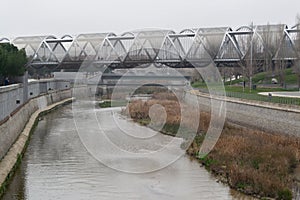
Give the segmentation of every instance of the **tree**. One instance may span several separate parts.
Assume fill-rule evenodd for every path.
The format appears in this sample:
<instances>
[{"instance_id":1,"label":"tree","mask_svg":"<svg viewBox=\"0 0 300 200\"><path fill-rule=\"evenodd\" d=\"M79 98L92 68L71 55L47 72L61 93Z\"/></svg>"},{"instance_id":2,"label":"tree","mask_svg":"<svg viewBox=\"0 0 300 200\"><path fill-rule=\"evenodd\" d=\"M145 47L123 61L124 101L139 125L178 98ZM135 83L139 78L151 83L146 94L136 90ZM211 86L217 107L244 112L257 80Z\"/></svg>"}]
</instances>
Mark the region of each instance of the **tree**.
<instances>
[{"instance_id":1,"label":"tree","mask_svg":"<svg viewBox=\"0 0 300 200\"><path fill-rule=\"evenodd\" d=\"M263 57L264 57L263 71L264 71L271 75L274 75L273 57L273 56L271 52L272 44L272 34L270 24L268 23L266 27L263 29L262 34L261 34L264 45Z\"/></svg>"},{"instance_id":2,"label":"tree","mask_svg":"<svg viewBox=\"0 0 300 200\"><path fill-rule=\"evenodd\" d=\"M294 69L296 73L298 76L298 88L300 91L300 15L298 14L296 18L296 25L295 29L297 29L297 33L295 42L295 46L297 57L297 59L294 65Z\"/></svg>"},{"instance_id":3,"label":"tree","mask_svg":"<svg viewBox=\"0 0 300 200\"><path fill-rule=\"evenodd\" d=\"M0 45L0 74L2 77L15 76L20 76L24 74L25 70L25 66L27 62L27 60L26 53L24 49L18 50L18 48L11 44L5 43L1 44Z\"/></svg>"},{"instance_id":4,"label":"tree","mask_svg":"<svg viewBox=\"0 0 300 200\"><path fill-rule=\"evenodd\" d=\"M7 51L4 50L6 49L1 48L1 45L0 48L0 75L4 74L4 69L5 67L3 66L6 66L7 60Z\"/></svg>"},{"instance_id":5,"label":"tree","mask_svg":"<svg viewBox=\"0 0 300 200\"><path fill-rule=\"evenodd\" d=\"M286 41L287 38L284 32L285 26L286 25L276 25L272 31L272 45L270 51L272 54L273 59L275 66L274 64L275 69L275 73L278 75L280 84L284 87L285 87L285 70L287 66L287 62L285 60L286 56L287 57Z\"/></svg>"},{"instance_id":6,"label":"tree","mask_svg":"<svg viewBox=\"0 0 300 200\"><path fill-rule=\"evenodd\" d=\"M243 69L244 84L246 83L245 76L249 81L249 86L251 92L252 86L252 78L254 74L255 72L256 74L257 68L258 53L257 49L261 49L258 47L260 46L257 35L255 32L257 27L254 27L253 23L251 23L250 28L251 28L250 32L244 40L242 45L247 49L247 51L241 64L241 65Z\"/></svg>"}]
</instances>

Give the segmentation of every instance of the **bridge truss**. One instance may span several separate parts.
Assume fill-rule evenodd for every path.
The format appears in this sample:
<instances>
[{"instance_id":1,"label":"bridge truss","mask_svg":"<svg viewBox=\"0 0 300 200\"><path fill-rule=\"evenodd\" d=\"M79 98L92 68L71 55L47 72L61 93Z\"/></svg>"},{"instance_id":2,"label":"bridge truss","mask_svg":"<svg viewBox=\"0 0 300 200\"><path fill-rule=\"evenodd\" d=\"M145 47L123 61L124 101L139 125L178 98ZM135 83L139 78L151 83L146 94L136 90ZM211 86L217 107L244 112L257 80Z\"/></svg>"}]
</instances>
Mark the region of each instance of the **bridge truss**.
<instances>
[{"instance_id":1,"label":"bridge truss","mask_svg":"<svg viewBox=\"0 0 300 200\"><path fill-rule=\"evenodd\" d=\"M60 38L53 36L18 37L11 40L4 38L0 39L1 43L9 42L20 48L24 48L29 59L28 66L38 69L45 67L55 70L78 70L84 60L88 58L101 65L108 65L113 68L130 68L138 66L142 64L151 62L166 65L172 67L192 67L192 63L206 63L213 60L218 66L234 66L245 65L249 59L255 59L257 63L266 61L275 62L278 60L291 61L299 59L300 55L300 24L288 29L287 25L278 24L280 25L244 26L234 30L228 27L210 28L186 29L178 33L170 30L155 30L135 32L127 32L120 35L108 33L81 34L76 36L66 35Z\"/></svg>"}]
</instances>

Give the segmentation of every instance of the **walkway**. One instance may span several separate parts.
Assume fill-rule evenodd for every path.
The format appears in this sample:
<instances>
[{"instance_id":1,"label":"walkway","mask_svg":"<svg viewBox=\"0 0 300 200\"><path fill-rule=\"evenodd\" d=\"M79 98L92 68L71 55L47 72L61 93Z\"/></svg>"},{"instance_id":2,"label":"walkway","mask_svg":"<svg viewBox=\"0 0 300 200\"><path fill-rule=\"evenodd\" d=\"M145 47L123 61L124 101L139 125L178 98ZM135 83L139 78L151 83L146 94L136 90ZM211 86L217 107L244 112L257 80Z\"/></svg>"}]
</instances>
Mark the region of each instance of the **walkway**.
<instances>
[{"instance_id":1,"label":"walkway","mask_svg":"<svg viewBox=\"0 0 300 200\"><path fill-rule=\"evenodd\" d=\"M294 92L262 92L257 94L268 96L269 94L270 93L273 95L271 96L282 97L296 98L300 98L300 91L296 91Z\"/></svg>"}]
</instances>

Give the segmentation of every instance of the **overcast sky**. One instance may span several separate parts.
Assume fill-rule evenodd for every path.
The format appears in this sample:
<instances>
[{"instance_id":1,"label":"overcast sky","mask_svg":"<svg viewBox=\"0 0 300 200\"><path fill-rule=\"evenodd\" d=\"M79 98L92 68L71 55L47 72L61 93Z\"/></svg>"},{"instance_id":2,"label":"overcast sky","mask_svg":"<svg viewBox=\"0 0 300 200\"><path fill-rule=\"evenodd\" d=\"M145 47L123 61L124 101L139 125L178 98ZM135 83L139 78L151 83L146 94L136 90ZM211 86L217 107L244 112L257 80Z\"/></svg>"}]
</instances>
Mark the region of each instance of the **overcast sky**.
<instances>
[{"instance_id":1,"label":"overcast sky","mask_svg":"<svg viewBox=\"0 0 300 200\"><path fill-rule=\"evenodd\" d=\"M248 25L253 21L254 24L283 23L291 26L295 24L296 15L300 13L300 0L104 0L0 0L0 38L5 37L9 37L33 35L47 35L52 34L56 36L61 36L65 34L72 34L99 32L113 32L117 34L132 30L146 28L158 28L171 29L177 31L187 28L204 27L229 26L235 29L243 25Z\"/></svg>"}]
</instances>

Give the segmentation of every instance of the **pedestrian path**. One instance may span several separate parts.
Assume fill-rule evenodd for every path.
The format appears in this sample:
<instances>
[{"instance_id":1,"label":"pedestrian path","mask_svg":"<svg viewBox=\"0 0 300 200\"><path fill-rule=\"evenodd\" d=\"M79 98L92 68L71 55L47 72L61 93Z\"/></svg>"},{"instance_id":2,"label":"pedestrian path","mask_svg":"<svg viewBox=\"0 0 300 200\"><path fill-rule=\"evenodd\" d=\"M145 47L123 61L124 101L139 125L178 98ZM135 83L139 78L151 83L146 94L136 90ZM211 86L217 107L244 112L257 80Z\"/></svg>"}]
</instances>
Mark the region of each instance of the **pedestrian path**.
<instances>
[{"instance_id":1,"label":"pedestrian path","mask_svg":"<svg viewBox=\"0 0 300 200\"><path fill-rule=\"evenodd\" d=\"M257 93L261 95L269 96L269 94L273 95L271 96L282 97L297 98L300 98L300 91L289 92L283 91L285 92L265 92Z\"/></svg>"}]
</instances>

